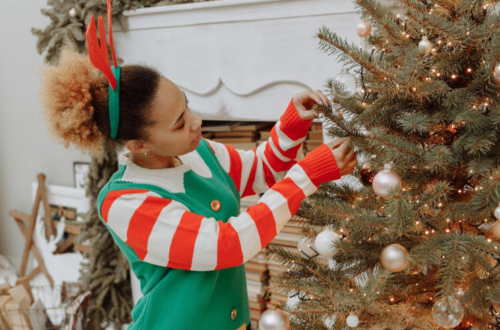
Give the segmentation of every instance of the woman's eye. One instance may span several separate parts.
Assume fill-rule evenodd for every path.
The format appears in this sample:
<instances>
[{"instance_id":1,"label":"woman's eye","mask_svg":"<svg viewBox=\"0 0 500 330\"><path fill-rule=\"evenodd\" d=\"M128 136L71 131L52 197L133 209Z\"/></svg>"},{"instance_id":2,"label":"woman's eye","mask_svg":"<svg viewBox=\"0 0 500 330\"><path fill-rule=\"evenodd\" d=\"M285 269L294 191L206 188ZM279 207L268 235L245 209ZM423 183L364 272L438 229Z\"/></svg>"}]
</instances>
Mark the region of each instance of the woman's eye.
<instances>
[{"instance_id":1,"label":"woman's eye","mask_svg":"<svg viewBox=\"0 0 500 330\"><path fill-rule=\"evenodd\" d=\"M180 129L184 127L185 123L185 122L180 126L177 128Z\"/></svg>"}]
</instances>

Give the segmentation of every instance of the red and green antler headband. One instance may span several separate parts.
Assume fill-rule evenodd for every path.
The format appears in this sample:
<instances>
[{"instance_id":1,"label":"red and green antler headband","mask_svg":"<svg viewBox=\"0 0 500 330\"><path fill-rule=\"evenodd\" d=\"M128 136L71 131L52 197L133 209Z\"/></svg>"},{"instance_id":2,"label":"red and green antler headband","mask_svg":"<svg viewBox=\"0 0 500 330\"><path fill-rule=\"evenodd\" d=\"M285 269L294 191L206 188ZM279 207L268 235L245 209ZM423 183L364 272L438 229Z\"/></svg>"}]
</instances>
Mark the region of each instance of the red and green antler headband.
<instances>
[{"instance_id":1,"label":"red and green antler headband","mask_svg":"<svg viewBox=\"0 0 500 330\"><path fill-rule=\"evenodd\" d=\"M119 120L119 92L121 67L117 65L113 41L111 18L111 0L107 0L108 32L113 61L114 66L111 66L109 59L106 40L103 17L99 15L98 20L100 39L100 47L99 45L94 18L93 14L87 27L86 37L88 52L91 64L105 75L109 83L109 112L111 132L110 136L114 139L117 135Z\"/></svg>"}]
</instances>

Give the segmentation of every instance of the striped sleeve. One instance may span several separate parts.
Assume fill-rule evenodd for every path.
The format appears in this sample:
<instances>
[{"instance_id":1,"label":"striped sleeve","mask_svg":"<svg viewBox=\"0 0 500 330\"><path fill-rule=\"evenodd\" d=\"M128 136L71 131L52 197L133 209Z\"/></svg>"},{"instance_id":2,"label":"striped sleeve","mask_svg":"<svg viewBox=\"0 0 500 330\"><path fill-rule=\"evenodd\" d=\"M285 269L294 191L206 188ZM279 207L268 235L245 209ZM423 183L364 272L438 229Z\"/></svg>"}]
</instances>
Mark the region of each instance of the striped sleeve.
<instances>
[{"instance_id":1,"label":"striped sleeve","mask_svg":"<svg viewBox=\"0 0 500 330\"><path fill-rule=\"evenodd\" d=\"M299 160L304 158L304 154L302 148L302 144L306 137L313 119L307 120L303 120L298 114L293 102L293 97L285 112L273 127L269 139L252 150L244 150L236 149L230 145L226 145L221 143L206 139L206 140L222 166L232 179L241 197L249 196L264 192L284 177L287 171Z\"/></svg>"},{"instance_id":2,"label":"striped sleeve","mask_svg":"<svg viewBox=\"0 0 500 330\"><path fill-rule=\"evenodd\" d=\"M253 257L272 240L297 211L303 199L315 192L321 183L340 178L340 173L331 149L326 145L322 145L311 152L291 168L283 179L275 184L263 194L258 203L250 207L239 215L230 217L227 222L210 217L206 217L192 212L183 204L175 200L165 198L151 191L142 189L122 189L108 192L100 207L102 219L115 234L135 251L141 261L161 266L193 271L209 271L239 266Z\"/></svg>"}]
</instances>

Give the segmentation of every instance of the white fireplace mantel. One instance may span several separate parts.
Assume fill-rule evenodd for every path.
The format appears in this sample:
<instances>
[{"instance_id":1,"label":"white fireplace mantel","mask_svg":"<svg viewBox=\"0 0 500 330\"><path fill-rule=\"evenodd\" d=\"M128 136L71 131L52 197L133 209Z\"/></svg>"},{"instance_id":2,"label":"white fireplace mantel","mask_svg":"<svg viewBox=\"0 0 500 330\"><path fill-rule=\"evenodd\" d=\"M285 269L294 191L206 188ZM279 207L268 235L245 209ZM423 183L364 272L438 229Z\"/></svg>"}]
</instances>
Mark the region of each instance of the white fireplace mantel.
<instances>
[{"instance_id":1,"label":"white fireplace mantel","mask_svg":"<svg viewBox=\"0 0 500 330\"><path fill-rule=\"evenodd\" d=\"M325 80L338 74L342 66L334 56L329 56L318 48L318 39L314 37L321 26L325 25L354 44L361 44L354 29L360 20L351 1L341 0L220 0L214 1L147 8L124 12L129 21L129 30L125 32L115 29L114 38L117 54L128 63L148 64L160 70L164 76L176 83L187 94L191 109L203 119L266 120L277 121L291 99L296 93L311 89L324 90Z\"/></svg>"}]
</instances>

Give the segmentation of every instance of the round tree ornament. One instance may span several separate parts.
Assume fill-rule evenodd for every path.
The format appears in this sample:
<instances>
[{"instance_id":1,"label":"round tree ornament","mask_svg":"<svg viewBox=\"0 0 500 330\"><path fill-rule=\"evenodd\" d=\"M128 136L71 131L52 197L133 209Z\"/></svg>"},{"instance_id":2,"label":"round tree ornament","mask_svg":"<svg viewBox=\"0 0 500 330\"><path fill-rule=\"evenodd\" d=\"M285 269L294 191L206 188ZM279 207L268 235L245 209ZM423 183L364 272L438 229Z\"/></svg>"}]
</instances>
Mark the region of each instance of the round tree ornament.
<instances>
[{"instance_id":1,"label":"round tree ornament","mask_svg":"<svg viewBox=\"0 0 500 330\"><path fill-rule=\"evenodd\" d=\"M268 309L261 314L258 324L258 328L261 330L290 330L290 323L288 317L285 312L279 309Z\"/></svg>"},{"instance_id":2,"label":"round tree ornament","mask_svg":"<svg viewBox=\"0 0 500 330\"><path fill-rule=\"evenodd\" d=\"M372 26L370 22L366 19L362 21L357 25L356 30L357 35L362 38L366 37L370 34L372 30Z\"/></svg>"},{"instance_id":3,"label":"round tree ornament","mask_svg":"<svg viewBox=\"0 0 500 330\"><path fill-rule=\"evenodd\" d=\"M409 263L408 258L409 258L409 254L405 247L399 244L392 244L383 249L381 255L380 260L383 267L388 270L392 272L399 272L406 268Z\"/></svg>"},{"instance_id":4,"label":"round tree ornament","mask_svg":"<svg viewBox=\"0 0 500 330\"><path fill-rule=\"evenodd\" d=\"M326 229L317 236L314 243L316 249L321 255L328 256L333 256L336 251L334 244L339 241L340 237L339 235L330 229Z\"/></svg>"},{"instance_id":5,"label":"round tree ornament","mask_svg":"<svg viewBox=\"0 0 500 330\"><path fill-rule=\"evenodd\" d=\"M375 192L378 196L385 199L389 199L391 190L398 188L396 187L402 188L402 182L400 177L397 173L392 170L392 166L389 164L384 164L384 170L379 172L374 176L372 185Z\"/></svg>"},{"instance_id":6,"label":"round tree ornament","mask_svg":"<svg viewBox=\"0 0 500 330\"><path fill-rule=\"evenodd\" d=\"M337 75L333 80L340 85L340 89L334 85L333 91L337 97L341 98L350 98L356 93L357 89L357 81L355 77L350 73L348 69L342 67L341 73Z\"/></svg>"}]
</instances>

